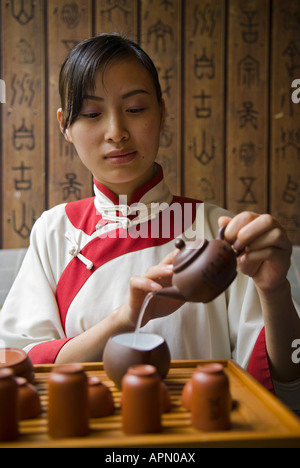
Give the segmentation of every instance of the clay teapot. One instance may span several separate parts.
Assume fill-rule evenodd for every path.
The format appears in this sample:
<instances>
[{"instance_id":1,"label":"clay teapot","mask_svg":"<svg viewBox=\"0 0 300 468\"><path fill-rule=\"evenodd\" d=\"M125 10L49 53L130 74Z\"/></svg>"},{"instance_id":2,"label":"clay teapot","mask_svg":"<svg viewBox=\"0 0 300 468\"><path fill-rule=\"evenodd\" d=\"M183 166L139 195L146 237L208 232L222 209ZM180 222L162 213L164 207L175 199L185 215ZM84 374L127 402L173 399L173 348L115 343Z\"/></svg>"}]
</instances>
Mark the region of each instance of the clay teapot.
<instances>
[{"instance_id":1,"label":"clay teapot","mask_svg":"<svg viewBox=\"0 0 300 468\"><path fill-rule=\"evenodd\" d=\"M171 287L164 288L154 293L156 296L190 302L199 302L206 303L211 301L228 288L235 278L237 274L236 268L237 264L236 257L242 253L234 251L231 245L225 240L224 235L225 227L221 227L217 239L209 241L205 239L185 243L183 239L177 239L175 245L180 251L173 260L174 271Z\"/></svg>"}]
</instances>

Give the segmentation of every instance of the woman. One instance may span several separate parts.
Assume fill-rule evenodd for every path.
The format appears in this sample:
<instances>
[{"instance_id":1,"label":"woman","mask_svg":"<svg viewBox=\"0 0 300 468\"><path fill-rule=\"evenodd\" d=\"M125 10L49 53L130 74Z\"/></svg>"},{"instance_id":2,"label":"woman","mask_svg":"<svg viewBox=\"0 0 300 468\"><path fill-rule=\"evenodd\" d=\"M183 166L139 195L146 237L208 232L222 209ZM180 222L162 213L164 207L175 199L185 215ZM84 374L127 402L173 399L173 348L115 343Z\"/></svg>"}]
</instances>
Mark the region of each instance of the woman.
<instances>
[{"instance_id":1,"label":"woman","mask_svg":"<svg viewBox=\"0 0 300 468\"><path fill-rule=\"evenodd\" d=\"M216 237L219 226L226 226L225 237L238 250L245 250L238 260L240 273L230 288L209 304L185 304L175 301L169 303L157 301L144 318L145 331L160 333L168 343L173 359L235 359L292 406L299 397L300 379L299 366L291 361L292 341L300 337L300 321L291 297L289 285L286 278L290 262L291 246L283 229L272 216L245 212L233 217L220 208L172 195L164 183L162 169L155 162L159 146L160 133L164 125L165 109L156 69L151 60L136 44L117 35L104 34L78 44L67 57L60 74L60 91L62 108L58 110L58 121L66 140L74 145L81 160L94 176L95 197L58 206L43 214L32 230L30 247L18 277L0 314L1 337L8 346L16 346L26 350L34 363L85 361L99 361L109 336L134 330L144 298L150 292L170 284L172 276L172 261L177 252L173 245L176 237L190 238L204 235L208 240Z\"/></svg>"}]
</instances>

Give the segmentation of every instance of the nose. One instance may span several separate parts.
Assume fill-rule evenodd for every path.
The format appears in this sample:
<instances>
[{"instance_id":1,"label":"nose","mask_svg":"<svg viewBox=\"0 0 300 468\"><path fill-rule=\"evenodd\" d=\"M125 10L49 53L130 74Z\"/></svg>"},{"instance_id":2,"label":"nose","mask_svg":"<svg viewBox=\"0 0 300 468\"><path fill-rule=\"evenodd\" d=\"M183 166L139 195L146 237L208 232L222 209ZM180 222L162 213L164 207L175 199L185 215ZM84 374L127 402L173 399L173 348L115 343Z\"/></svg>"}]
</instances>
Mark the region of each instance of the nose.
<instances>
[{"instance_id":1,"label":"nose","mask_svg":"<svg viewBox=\"0 0 300 468\"><path fill-rule=\"evenodd\" d=\"M107 142L111 142L118 143L128 140L129 136L129 133L127 129L123 117L115 113L110 115L107 124L107 128L105 134L105 139Z\"/></svg>"}]
</instances>

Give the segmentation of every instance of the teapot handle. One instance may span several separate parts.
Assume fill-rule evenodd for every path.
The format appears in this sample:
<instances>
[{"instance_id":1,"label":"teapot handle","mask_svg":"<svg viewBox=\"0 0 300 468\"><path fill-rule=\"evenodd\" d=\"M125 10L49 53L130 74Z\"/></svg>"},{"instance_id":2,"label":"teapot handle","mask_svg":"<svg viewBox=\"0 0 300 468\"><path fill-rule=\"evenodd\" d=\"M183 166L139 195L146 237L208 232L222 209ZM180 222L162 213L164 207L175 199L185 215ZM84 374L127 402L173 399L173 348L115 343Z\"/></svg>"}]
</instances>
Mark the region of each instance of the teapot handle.
<instances>
[{"instance_id":1,"label":"teapot handle","mask_svg":"<svg viewBox=\"0 0 300 468\"><path fill-rule=\"evenodd\" d=\"M226 226L222 226L219 230L218 233L218 237L216 237L220 240L222 240L226 241L225 236L225 232ZM238 257L243 253L245 249L244 248L238 251L233 249L236 255L236 257Z\"/></svg>"}]
</instances>

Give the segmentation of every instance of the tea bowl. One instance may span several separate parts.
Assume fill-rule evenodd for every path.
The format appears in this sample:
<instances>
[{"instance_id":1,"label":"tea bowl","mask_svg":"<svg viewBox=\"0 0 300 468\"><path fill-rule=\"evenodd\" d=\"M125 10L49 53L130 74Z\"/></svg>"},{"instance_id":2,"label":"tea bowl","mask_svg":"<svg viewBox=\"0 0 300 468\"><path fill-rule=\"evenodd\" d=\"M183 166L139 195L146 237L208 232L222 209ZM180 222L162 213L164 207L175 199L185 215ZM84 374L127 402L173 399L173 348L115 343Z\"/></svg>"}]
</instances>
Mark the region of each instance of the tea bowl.
<instances>
[{"instance_id":1,"label":"tea bowl","mask_svg":"<svg viewBox=\"0 0 300 468\"><path fill-rule=\"evenodd\" d=\"M32 363L29 357L26 352L21 349L17 348L0 348L0 355L1 356L0 363L0 368L9 368L13 371L16 376L25 378L29 383L34 384L35 380L34 372L34 368Z\"/></svg>"},{"instance_id":2,"label":"tea bowl","mask_svg":"<svg viewBox=\"0 0 300 468\"><path fill-rule=\"evenodd\" d=\"M113 336L108 341L105 347L103 355L103 362L104 368L108 376L115 384L120 389L122 380L129 367L142 364L149 364L156 367L158 373L163 380L168 373L170 367L171 359L169 348L164 338L156 334L148 333L138 333L132 332Z\"/></svg>"}]
</instances>

